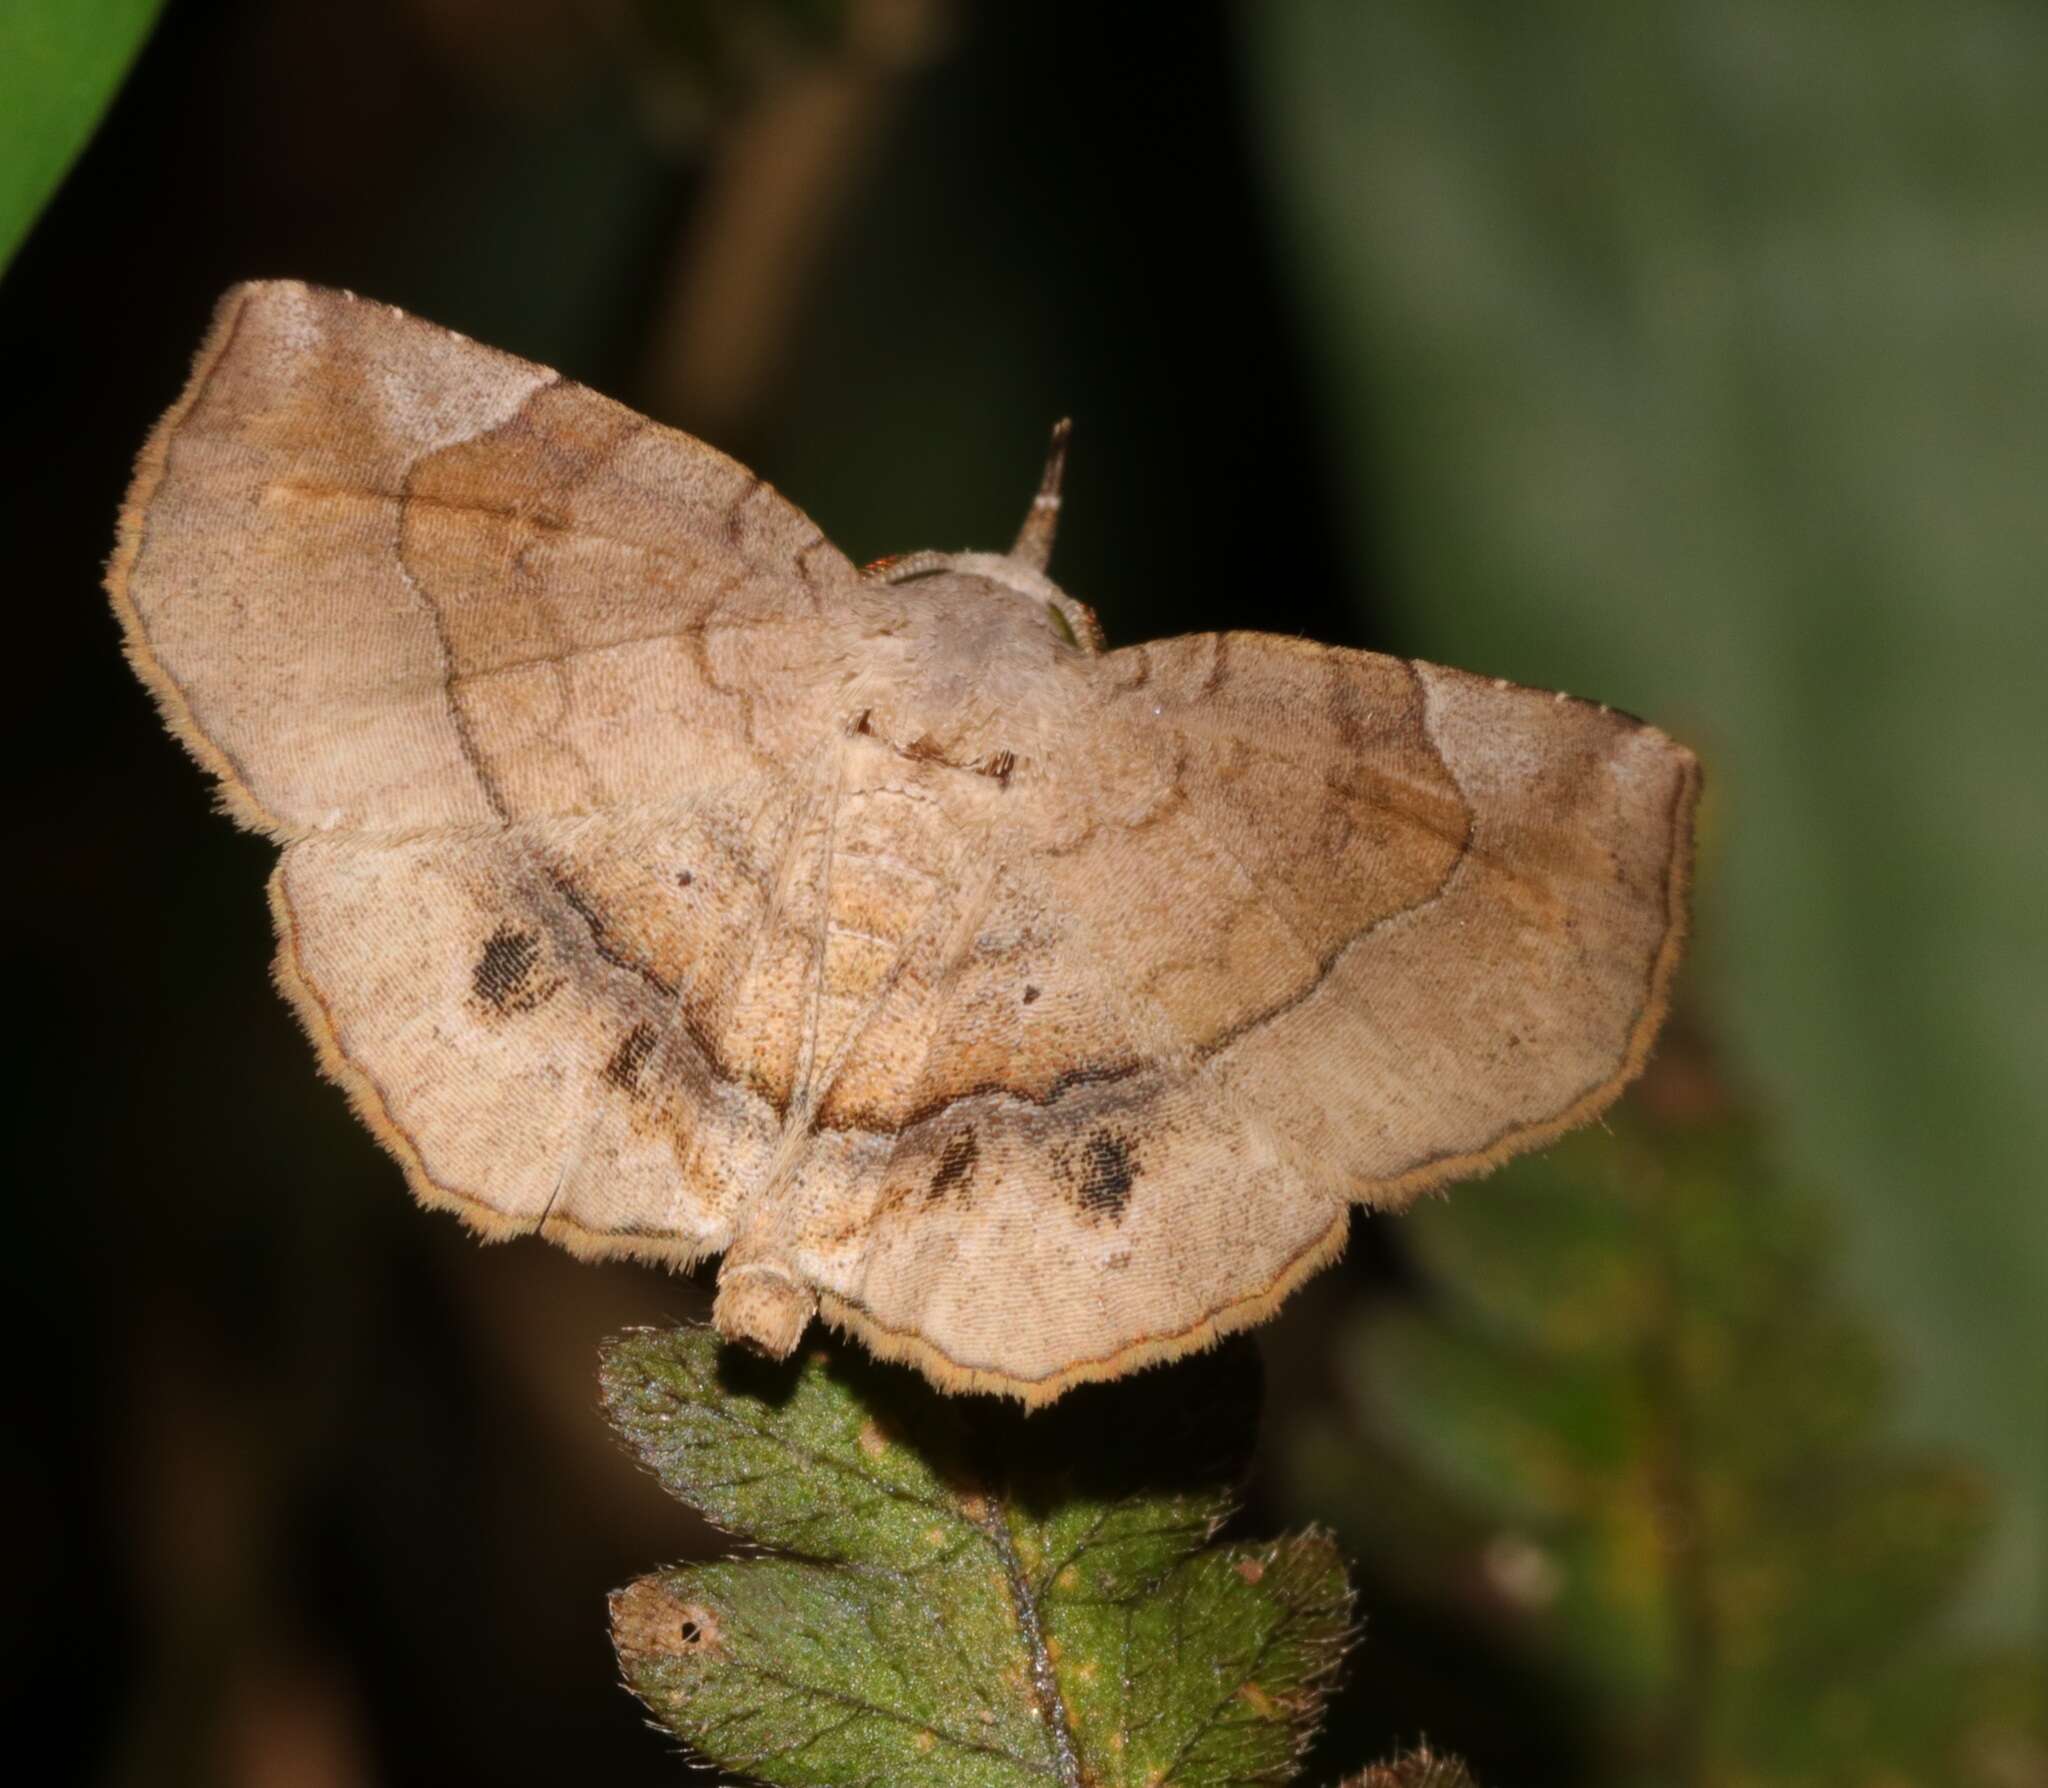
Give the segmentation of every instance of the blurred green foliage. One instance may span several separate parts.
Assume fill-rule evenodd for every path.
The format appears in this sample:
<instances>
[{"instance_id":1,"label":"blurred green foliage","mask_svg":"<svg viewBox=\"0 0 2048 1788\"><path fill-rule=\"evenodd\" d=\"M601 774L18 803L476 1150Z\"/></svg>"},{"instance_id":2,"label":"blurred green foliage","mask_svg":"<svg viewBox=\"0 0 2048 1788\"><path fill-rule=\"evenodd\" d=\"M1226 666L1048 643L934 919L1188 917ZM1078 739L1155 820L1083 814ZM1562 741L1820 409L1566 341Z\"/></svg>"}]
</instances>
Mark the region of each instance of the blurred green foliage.
<instances>
[{"instance_id":1,"label":"blurred green foliage","mask_svg":"<svg viewBox=\"0 0 2048 1788\"><path fill-rule=\"evenodd\" d=\"M1439 1607L1459 1605L1551 1670L1586 1707L1608 1784L1848 1787L1873 1783L1992 1788L2048 1780L2048 1720L2039 1655L1962 1642L1941 1626L1987 1533L1992 1504L1978 1475L1898 1443L1889 1431L1891 1383L1875 1339L1830 1283L1837 1240L1813 1200L1779 1183L1749 1124L1725 1116L1655 1124L1636 1117L1509 1170L1477 1194L1417 1213L1406 1222L1432 1296L1357 1312L1339 1335L1343 1412L1298 1436L1292 1466L1311 1506L1352 1510L1341 1533L1378 1576Z\"/></svg>"},{"instance_id":2,"label":"blurred green foliage","mask_svg":"<svg viewBox=\"0 0 2048 1788\"><path fill-rule=\"evenodd\" d=\"M1388 562L1405 641L1426 656L1593 695L1650 715L1700 749L1710 775L1695 991L1768 1095L1799 1170L1855 1192L1840 1238L1857 1285L1898 1331L1908 1423L1996 1466L2015 1498L1976 1607L2011 1629L2042 1617L2048 1481L2048 1133L2040 1004L2048 979L2048 823L2044 456L2048 417L2048 12L2023 0L1741 0L1709 6L1554 0L1504 9L1481 0L1273 0L1241 14L1297 274L1344 432L1360 547Z\"/></svg>"},{"instance_id":3,"label":"blurred green foliage","mask_svg":"<svg viewBox=\"0 0 2048 1788\"><path fill-rule=\"evenodd\" d=\"M614 1598L614 1630L629 1683L664 1723L715 1764L776 1784L890 1780L955 1784L1255 1784L1291 1779L1350 1631L1350 1597L1341 1560L1326 1537L1310 1534L1263 1544L1211 1544L1243 1474L1257 1414L1256 1358L1243 1345L1131 1386L1089 1388L1034 1416L978 1398L944 1398L904 1371L821 1348L784 1368L723 1345L709 1329L631 1335L608 1349L603 1381L613 1423L668 1489L732 1532L789 1556L690 1565L641 1580Z\"/></svg>"},{"instance_id":4,"label":"blurred green foliage","mask_svg":"<svg viewBox=\"0 0 2048 1788\"><path fill-rule=\"evenodd\" d=\"M162 0L0 0L0 273L5 268L44 205L91 134L154 23Z\"/></svg>"}]
</instances>

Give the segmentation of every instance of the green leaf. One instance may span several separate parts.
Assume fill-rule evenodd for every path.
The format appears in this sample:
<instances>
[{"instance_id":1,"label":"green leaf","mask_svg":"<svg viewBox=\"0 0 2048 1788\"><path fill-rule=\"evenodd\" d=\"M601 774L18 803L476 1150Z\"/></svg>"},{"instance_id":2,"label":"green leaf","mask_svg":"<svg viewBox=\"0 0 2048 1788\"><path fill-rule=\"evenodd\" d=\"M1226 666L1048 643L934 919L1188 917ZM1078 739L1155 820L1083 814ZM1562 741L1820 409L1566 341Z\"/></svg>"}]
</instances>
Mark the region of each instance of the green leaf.
<instances>
[{"instance_id":1,"label":"green leaf","mask_svg":"<svg viewBox=\"0 0 2048 1788\"><path fill-rule=\"evenodd\" d=\"M1474 1593L1499 1630L1554 1669L1592 1710L1610 1782L1954 1788L2048 1779L2048 1718L2040 1657L1953 1639L1944 1624L1986 1540L1993 1509L1977 1475L1892 1438L1889 1372L1870 1332L1828 1282L1834 1242L1816 1204L1776 1179L1751 1127L1726 1115L1682 1122L1624 1116L1405 1224L1432 1286L1430 1299L1362 1313L1339 1339L1346 1414L1297 1454L1318 1506L1359 1508L1353 1543L1388 1578L1436 1605Z\"/></svg>"},{"instance_id":2,"label":"green leaf","mask_svg":"<svg viewBox=\"0 0 2048 1788\"><path fill-rule=\"evenodd\" d=\"M1256 1410L1254 1356L1240 1346L1132 1385L1088 1388L1035 1415L975 1399L943 1399L903 1371L820 1350L780 1367L724 1347L708 1330L632 1334L608 1348L603 1383L612 1422L669 1490L736 1534L787 1554L684 1567L641 1579L613 1598L614 1636L629 1684L668 1727L716 1765L776 1783L1171 1784L1279 1783L1291 1778L1349 1634L1349 1594L1340 1556L1316 1533L1258 1545L1215 1543L1249 1450Z\"/></svg>"},{"instance_id":3,"label":"green leaf","mask_svg":"<svg viewBox=\"0 0 2048 1788\"><path fill-rule=\"evenodd\" d=\"M42 209L92 133L155 20L162 0L0 0L0 272L4 270Z\"/></svg>"}]
</instances>

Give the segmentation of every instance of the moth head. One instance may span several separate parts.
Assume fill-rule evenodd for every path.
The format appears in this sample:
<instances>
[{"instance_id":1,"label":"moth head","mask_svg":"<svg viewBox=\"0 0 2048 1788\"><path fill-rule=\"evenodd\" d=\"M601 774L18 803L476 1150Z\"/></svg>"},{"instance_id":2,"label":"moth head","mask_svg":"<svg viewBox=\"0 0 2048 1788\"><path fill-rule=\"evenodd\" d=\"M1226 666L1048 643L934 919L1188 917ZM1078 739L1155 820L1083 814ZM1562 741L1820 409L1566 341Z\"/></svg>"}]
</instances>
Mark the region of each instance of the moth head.
<instances>
[{"instance_id":1,"label":"moth head","mask_svg":"<svg viewBox=\"0 0 2048 1788\"><path fill-rule=\"evenodd\" d=\"M921 553L880 562L869 570L889 583L904 583L949 572L982 578L1042 607L1049 626L1069 645L1092 654L1104 650L1105 638L1093 608L1062 591L1047 575L1062 498L1061 488L1072 427L1071 419L1063 418L1054 425L1042 477L1015 541L1007 553Z\"/></svg>"}]
</instances>

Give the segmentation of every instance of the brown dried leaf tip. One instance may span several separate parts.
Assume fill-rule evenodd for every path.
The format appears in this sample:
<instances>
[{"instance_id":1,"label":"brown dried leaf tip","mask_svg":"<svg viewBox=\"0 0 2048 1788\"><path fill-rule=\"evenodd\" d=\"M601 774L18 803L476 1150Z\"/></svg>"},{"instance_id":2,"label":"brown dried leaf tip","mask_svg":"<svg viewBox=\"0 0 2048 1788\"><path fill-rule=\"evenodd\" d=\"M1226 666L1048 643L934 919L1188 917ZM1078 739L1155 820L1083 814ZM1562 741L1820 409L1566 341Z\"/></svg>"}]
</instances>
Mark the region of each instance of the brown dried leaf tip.
<instances>
[{"instance_id":1,"label":"brown dried leaf tip","mask_svg":"<svg viewBox=\"0 0 2048 1788\"><path fill-rule=\"evenodd\" d=\"M638 1661L698 1654L716 1654L720 1650L721 1632L717 1612L704 1603L683 1600L669 1593L658 1579L643 1578L610 1596L610 1610L615 1644L623 1660Z\"/></svg>"}]
</instances>

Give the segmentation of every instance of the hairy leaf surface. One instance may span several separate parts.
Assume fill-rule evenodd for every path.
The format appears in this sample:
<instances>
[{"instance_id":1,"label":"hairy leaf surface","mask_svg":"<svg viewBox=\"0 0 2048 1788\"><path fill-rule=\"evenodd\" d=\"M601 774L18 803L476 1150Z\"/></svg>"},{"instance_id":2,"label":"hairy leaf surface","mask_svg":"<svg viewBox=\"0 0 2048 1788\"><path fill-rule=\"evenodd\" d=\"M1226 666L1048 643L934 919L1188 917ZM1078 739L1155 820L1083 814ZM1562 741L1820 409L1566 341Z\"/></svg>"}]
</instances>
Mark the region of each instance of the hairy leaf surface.
<instances>
[{"instance_id":1,"label":"hairy leaf surface","mask_svg":"<svg viewBox=\"0 0 2048 1788\"><path fill-rule=\"evenodd\" d=\"M1217 1544L1252 1437L1257 1387L1252 1354L1236 1347L1136 1385L1089 1388L1038 1414L932 1394L902 1371L820 1350L781 1366L740 1354L705 1330L631 1334L608 1351L603 1384L614 1424L671 1491L735 1533L779 1554L683 1567L641 1579L613 1598L614 1635L629 1683L666 1726L718 1766L777 1783L1215 1784L1281 1782L1291 1777L1349 1633L1349 1593L1336 1549L1317 1533L1260 1544Z\"/></svg>"}]
</instances>

